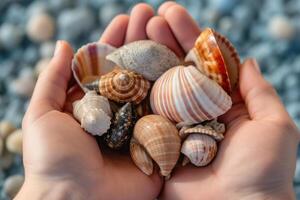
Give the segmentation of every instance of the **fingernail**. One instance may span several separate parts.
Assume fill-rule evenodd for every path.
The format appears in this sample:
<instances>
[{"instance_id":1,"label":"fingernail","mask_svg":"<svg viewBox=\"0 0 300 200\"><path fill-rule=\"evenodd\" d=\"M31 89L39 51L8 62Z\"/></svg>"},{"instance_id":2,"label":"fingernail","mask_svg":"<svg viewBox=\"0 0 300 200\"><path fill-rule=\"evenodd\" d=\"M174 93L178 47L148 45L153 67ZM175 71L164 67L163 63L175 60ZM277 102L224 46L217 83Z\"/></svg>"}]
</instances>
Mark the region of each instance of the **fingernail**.
<instances>
[{"instance_id":1,"label":"fingernail","mask_svg":"<svg viewBox=\"0 0 300 200\"><path fill-rule=\"evenodd\" d=\"M60 50L62 43L61 39L60 41L59 39L56 43L56 45L54 53L54 57L57 56Z\"/></svg>"},{"instance_id":2,"label":"fingernail","mask_svg":"<svg viewBox=\"0 0 300 200\"><path fill-rule=\"evenodd\" d=\"M251 58L251 62L254 67L257 71L257 72L261 73L261 71L259 65L256 60L257 59Z\"/></svg>"}]
</instances>

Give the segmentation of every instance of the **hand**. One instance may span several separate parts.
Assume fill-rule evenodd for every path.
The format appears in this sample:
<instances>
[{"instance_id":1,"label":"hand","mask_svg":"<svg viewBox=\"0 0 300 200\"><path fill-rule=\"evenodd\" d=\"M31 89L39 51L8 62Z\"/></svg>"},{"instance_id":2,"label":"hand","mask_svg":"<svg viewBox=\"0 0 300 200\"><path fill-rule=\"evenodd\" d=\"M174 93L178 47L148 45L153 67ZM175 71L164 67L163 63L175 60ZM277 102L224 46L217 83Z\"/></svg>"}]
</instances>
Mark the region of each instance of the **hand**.
<instances>
[{"instance_id":1,"label":"hand","mask_svg":"<svg viewBox=\"0 0 300 200\"><path fill-rule=\"evenodd\" d=\"M220 118L226 123L227 131L224 140L220 143L218 153L215 159L209 166L201 168L197 168L191 165L183 167L179 167L173 171L171 179L165 183L164 189L161 195L162 199L170 199L174 200L179 199L207 199L211 200L218 199L287 199L294 199L292 180L295 166L297 147L299 140L299 135L298 130L289 116L272 86L265 81L255 60L251 59L244 62L240 69L240 79L239 90L233 94L234 105L230 111ZM147 26L147 33L149 38L156 41L167 45L181 56L191 48L200 31L200 30L184 8L174 2L167 2L160 7L158 12L159 16L151 18Z\"/></svg>"},{"instance_id":2,"label":"hand","mask_svg":"<svg viewBox=\"0 0 300 200\"><path fill-rule=\"evenodd\" d=\"M25 182L21 190L16 199L127 199L153 199L158 196L162 185L162 180L157 173L149 177L142 173L133 163L129 155L121 155L117 153L113 153L105 152L104 147L100 151L95 138L83 131L79 124L71 115L72 109L72 103L75 99L79 99L83 94L79 92L78 87L73 88L68 92L68 83L71 77L71 62L73 55L72 49L66 42L60 41L57 45L54 57L45 71L40 75L29 107L23 121L24 139L24 144L23 148L24 152ZM105 42L117 47L129 42L136 40L147 39L145 28L148 20L154 15L152 8L144 4L140 4L133 8L130 17L126 15L120 15L114 18L101 37L100 42Z\"/></svg>"}]
</instances>

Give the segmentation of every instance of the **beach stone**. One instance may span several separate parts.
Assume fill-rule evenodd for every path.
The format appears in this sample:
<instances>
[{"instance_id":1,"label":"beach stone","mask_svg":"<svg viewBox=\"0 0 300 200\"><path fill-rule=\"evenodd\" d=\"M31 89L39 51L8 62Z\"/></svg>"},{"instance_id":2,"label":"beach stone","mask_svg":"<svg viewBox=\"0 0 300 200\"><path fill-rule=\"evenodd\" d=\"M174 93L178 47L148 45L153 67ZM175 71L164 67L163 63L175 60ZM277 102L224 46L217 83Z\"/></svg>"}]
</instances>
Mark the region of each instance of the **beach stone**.
<instances>
[{"instance_id":1,"label":"beach stone","mask_svg":"<svg viewBox=\"0 0 300 200\"><path fill-rule=\"evenodd\" d=\"M19 26L11 24L5 23L1 25L0 30L0 42L2 47L10 50L18 46L21 42L23 38L23 31Z\"/></svg>"},{"instance_id":2,"label":"beach stone","mask_svg":"<svg viewBox=\"0 0 300 200\"><path fill-rule=\"evenodd\" d=\"M32 76L23 76L25 77L20 77L12 81L10 85L10 91L14 94L25 97L31 97L32 94L35 87L36 81L34 77Z\"/></svg>"},{"instance_id":3,"label":"beach stone","mask_svg":"<svg viewBox=\"0 0 300 200\"><path fill-rule=\"evenodd\" d=\"M5 17L5 21L10 23L17 24L23 24L25 22L26 18L26 11L25 7L19 4L12 4L8 9Z\"/></svg>"},{"instance_id":4,"label":"beach stone","mask_svg":"<svg viewBox=\"0 0 300 200\"><path fill-rule=\"evenodd\" d=\"M53 56L54 54L55 47L55 43L51 41L47 42L46 42L42 44L41 45L39 49L39 50L41 57L45 58L49 58Z\"/></svg>"},{"instance_id":5,"label":"beach stone","mask_svg":"<svg viewBox=\"0 0 300 200\"><path fill-rule=\"evenodd\" d=\"M32 1L32 3L28 6L27 11L27 17L29 18L35 15L44 14L42 13L47 13L48 11L48 4L47 6L46 2L40 1Z\"/></svg>"},{"instance_id":6,"label":"beach stone","mask_svg":"<svg viewBox=\"0 0 300 200\"><path fill-rule=\"evenodd\" d=\"M0 158L2 154L4 149L4 140L1 136L0 139Z\"/></svg>"},{"instance_id":7,"label":"beach stone","mask_svg":"<svg viewBox=\"0 0 300 200\"><path fill-rule=\"evenodd\" d=\"M5 181L3 185L3 190L7 197L10 197L8 198L13 199L17 194L21 188L24 182L24 176L22 175L13 175L9 177L8 177Z\"/></svg>"},{"instance_id":8,"label":"beach stone","mask_svg":"<svg viewBox=\"0 0 300 200\"><path fill-rule=\"evenodd\" d=\"M11 167L11 166L13 163L14 159L14 155L9 152L5 151L3 151L3 153L0 158L0 170L6 170Z\"/></svg>"},{"instance_id":9,"label":"beach stone","mask_svg":"<svg viewBox=\"0 0 300 200\"><path fill-rule=\"evenodd\" d=\"M278 39L289 40L293 38L295 34L295 30L293 24L289 22L291 21L285 16L275 16L270 19L268 26L269 33L274 39Z\"/></svg>"},{"instance_id":10,"label":"beach stone","mask_svg":"<svg viewBox=\"0 0 300 200\"><path fill-rule=\"evenodd\" d=\"M112 2L108 2L106 3L100 7L99 12L99 21L105 26L117 15L122 13L123 12L124 12L123 6L118 3Z\"/></svg>"},{"instance_id":11,"label":"beach stone","mask_svg":"<svg viewBox=\"0 0 300 200\"><path fill-rule=\"evenodd\" d=\"M23 59L26 63L31 64L35 63L39 58L40 57L39 52L37 48L35 46L31 45L32 46L28 46L24 51Z\"/></svg>"},{"instance_id":12,"label":"beach stone","mask_svg":"<svg viewBox=\"0 0 300 200\"><path fill-rule=\"evenodd\" d=\"M21 129L17 129L19 130L16 130L7 137L6 142L6 147L9 152L19 154L21 155L22 154L22 150L23 138L22 140L23 134Z\"/></svg>"},{"instance_id":13,"label":"beach stone","mask_svg":"<svg viewBox=\"0 0 300 200\"><path fill-rule=\"evenodd\" d=\"M10 121L4 120L0 122L0 137L4 139L14 131L16 130L16 128Z\"/></svg>"},{"instance_id":14,"label":"beach stone","mask_svg":"<svg viewBox=\"0 0 300 200\"><path fill-rule=\"evenodd\" d=\"M40 60L36 63L35 68L35 75L38 76L39 76L41 72L45 69L46 69L46 68L49 64L51 60L51 58L44 58Z\"/></svg>"}]
</instances>

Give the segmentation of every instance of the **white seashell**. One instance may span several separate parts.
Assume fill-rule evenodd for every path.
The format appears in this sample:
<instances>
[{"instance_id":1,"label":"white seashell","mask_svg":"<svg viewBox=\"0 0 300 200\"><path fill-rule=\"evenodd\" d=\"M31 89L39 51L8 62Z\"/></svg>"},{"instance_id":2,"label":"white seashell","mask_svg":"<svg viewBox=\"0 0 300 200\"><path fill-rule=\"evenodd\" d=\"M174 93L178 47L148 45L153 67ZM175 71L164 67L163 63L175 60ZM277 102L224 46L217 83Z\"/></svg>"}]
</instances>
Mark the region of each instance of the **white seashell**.
<instances>
[{"instance_id":1,"label":"white seashell","mask_svg":"<svg viewBox=\"0 0 300 200\"><path fill-rule=\"evenodd\" d=\"M183 143L181 148L181 152L188 158L191 163L197 166L205 166L209 164L213 159L215 156L217 152L217 148L216 141L211 137L207 135L201 134L190 134L185 140ZM184 159L183 165L187 164L187 159Z\"/></svg>"},{"instance_id":2,"label":"white seashell","mask_svg":"<svg viewBox=\"0 0 300 200\"><path fill-rule=\"evenodd\" d=\"M82 85L85 83L89 83L99 79L100 76L105 74L111 71L115 68L115 64L110 61L105 59L106 55L107 55L115 50L115 48L107 44L99 43L90 43L81 47L74 56L72 63L72 67L73 75L75 79L79 85L85 92L90 91Z\"/></svg>"},{"instance_id":3,"label":"white seashell","mask_svg":"<svg viewBox=\"0 0 300 200\"><path fill-rule=\"evenodd\" d=\"M185 124L194 124L213 119L223 114L231 108L232 104L230 96L216 83L201 73L193 66L183 67L185 66L178 66L170 69L161 76L155 83L151 92L151 107L154 113L161 115L177 123L182 122Z\"/></svg>"},{"instance_id":4,"label":"white seashell","mask_svg":"<svg viewBox=\"0 0 300 200\"><path fill-rule=\"evenodd\" d=\"M6 147L9 152L18 154L22 154L22 150L23 138L22 130L21 129L17 129L7 137L6 142Z\"/></svg>"},{"instance_id":5,"label":"white seashell","mask_svg":"<svg viewBox=\"0 0 300 200\"><path fill-rule=\"evenodd\" d=\"M104 134L110 127L111 122L110 122L112 114L110 108L109 102L108 101L105 97L97 95L95 91L90 91L80 100L74 102L73 105L73 114L76 119L81 122L81 127L85 129L85 130L93 135L98 135L100 136Z\"/></svg>"},{"instance_id":6,"label":"white seashell","mask_svg":"<svg viewBox=\"0 0 300 200\"><path fill-rule=\"evenodd\" d=\"M24 176L22 175L13 175L9 177L5 180L5 181L3 185L3 190L6 195L11 199L13 199L17 194L21 188L24 182Z\"/></svg>"},{"instance_id":7,"label":"white seashell","mask_svg":"<svg viewBox=\"0 0 300 200\"><path fill-rule=\"evenodd\" d=\"M16 130L16 127L9 121L1 121L0 124L0 137L2 137L4 139L15 130Z\"/></svg>"},{"instance_id":8,"label":"white seashell","mask_svg":"<svg viewBox=\"0 0 300 200\"><path fill-rule=\"evenodd\" d=\"M106 58L112 61L122 68L133 70L142 75L147 79L151 81L155 81L157 79L166 71L170 68L179 65L180 61L178 57L169 49L165 46L150 40L141 40L139 41L133 42L123 46L110 54Z\"/></svg>"}]
</instances>

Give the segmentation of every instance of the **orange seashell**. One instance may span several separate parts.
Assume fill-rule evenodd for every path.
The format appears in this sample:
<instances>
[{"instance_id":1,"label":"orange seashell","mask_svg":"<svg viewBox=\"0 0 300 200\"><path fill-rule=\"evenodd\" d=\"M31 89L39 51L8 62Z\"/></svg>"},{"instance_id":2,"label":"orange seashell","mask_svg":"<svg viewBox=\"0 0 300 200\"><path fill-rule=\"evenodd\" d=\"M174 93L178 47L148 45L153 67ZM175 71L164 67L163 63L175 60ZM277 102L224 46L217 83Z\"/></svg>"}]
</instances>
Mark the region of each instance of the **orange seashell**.
<instances>
[{"instance_id":1,"label":"orange seashell","mask_svg":"<svg viewBox=\"0 0 300 200\"><path fill-rule=\"evenodd\" d=\"M210 28L206 28L200 35L197 39L193 49L191 49L185 59L186 62L193 61L196 65L199 70L206 75L211 79L217 82L227 93L231 93L231 92L237 85L238 81L240 60L239 56L237 52L234 47L228 39L219 33Z\"/></svg>"}]
</instances>

